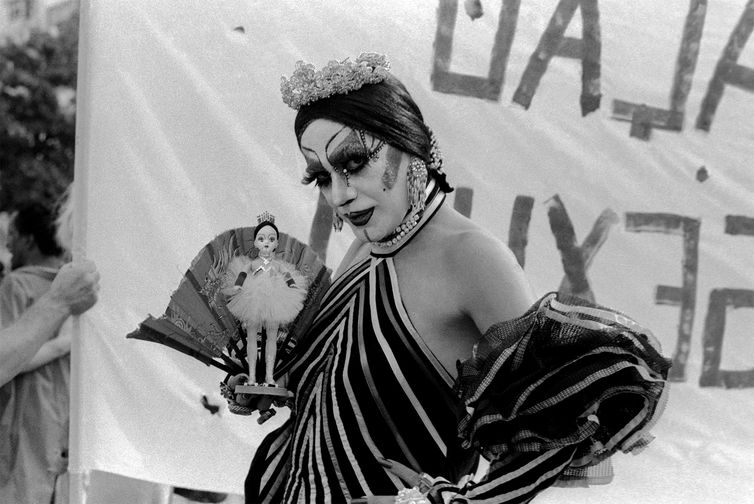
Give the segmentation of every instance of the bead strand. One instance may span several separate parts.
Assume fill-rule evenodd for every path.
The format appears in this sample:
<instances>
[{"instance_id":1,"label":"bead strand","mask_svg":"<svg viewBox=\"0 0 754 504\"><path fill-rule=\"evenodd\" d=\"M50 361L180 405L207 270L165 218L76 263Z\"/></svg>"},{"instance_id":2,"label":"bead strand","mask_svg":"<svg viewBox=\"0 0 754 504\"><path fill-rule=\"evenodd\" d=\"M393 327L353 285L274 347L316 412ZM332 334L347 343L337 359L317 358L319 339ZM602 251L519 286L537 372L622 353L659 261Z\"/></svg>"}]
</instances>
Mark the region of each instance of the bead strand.
<instances>
[{"instance_id":1,"label":"bead strand","mask_svg":"<svg viewBox=\"0 0 754 504\"><path fill-rule=\"evenodd\" d=\"M384 248L390 247L396 244L405 238L409 233L419 222L421 214L415 213L396 228L394 232L389 235L390 238L382 241L376 242L377 245Z\"/></svg>"}]
</instances>

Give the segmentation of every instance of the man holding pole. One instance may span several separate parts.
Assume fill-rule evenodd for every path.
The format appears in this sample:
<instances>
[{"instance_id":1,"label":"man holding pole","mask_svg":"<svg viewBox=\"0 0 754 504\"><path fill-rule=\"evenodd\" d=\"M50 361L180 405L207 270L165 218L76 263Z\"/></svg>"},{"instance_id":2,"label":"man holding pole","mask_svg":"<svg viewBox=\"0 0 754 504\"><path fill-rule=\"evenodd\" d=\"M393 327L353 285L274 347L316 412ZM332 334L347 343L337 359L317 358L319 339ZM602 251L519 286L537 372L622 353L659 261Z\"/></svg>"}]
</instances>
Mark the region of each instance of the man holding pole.
<instances>
[{"instance_id":1,"label":"man holding pole","mask_svg":"<svg viewBox=\"0 0 754 504\"><path fill-rule=\"evenodd\" d=\"M52 211L39 203L24 205L18 212L11 225L9 245L13 256L13 270L0 284L0 325L20 333L7 348L14 350L13 342L25 337L36 344L15 348L16 352L9 355L7 367L15 376L0 388L0 501L25 503L53 502L56 491L67 478L59 478L67 471L68 459L69 396L71 331L58 331L68 315L78 313L91 306L97 287L87 286L87 280L96 282L97 273L91 269L78 277L78 284L70 284L67 291L61 292L55 282L66 279L73 266L63 267L62 250L55 238L55 225Z\"/></svg>"}]
</instances>

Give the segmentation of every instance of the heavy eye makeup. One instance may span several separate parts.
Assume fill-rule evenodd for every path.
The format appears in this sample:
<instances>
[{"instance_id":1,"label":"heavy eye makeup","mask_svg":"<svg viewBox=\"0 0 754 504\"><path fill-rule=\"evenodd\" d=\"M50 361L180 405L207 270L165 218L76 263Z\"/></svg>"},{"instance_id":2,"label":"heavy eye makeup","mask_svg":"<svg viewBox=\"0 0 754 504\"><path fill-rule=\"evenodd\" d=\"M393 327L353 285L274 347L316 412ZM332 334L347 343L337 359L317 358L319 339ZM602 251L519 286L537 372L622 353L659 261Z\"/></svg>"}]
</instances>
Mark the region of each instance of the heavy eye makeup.
<instances>
[{"instance_id":1,"label":"heavy eye makeup","mask_svg":"<svg viewBox=\"0 0 754 504\"><path fill-rule=\"evenodd\" d=\"M343 140L334 147L331 152L327 152L334 142L345 130L341 130L338 134L334 135L325 146L325 153L328 162L335 172L346 178L359 172L363 169L372 161L376 159L379 152L385 143L371 137L372 145L371 149L367 146L364 131L350 130ZM327 187L331 181L331 173L325 169L317 157L317 161L309 161L302 183L307 185L314 182L317 187ZM314 153L311 149L305 149L310 151Z\"/></svg>"},{"instance_id":2,"label":"heavy eye makeup","mask_svg":"<svg viewBox=\"0 0 754 504\"><path fill-rule=\"evenodd\" d=\"M359 172L366 167L373 158L368 154L360 143L343 144L328 159L334 170L343 175L353 175ZM302 179L302 183L306 185L311 184L313 181L317 187L327 187L331 180L331 174L318 162L312 162L307 166L305 175Z\"/></svg>"},{"instance_id":3,"label":"heavy eye makeup","mask_svg":"<svg viewBox=\"0 0 754 504\"><path fill-rule=\"evenodd\" d=\"M359 143L350 143L344 145L329 158L331 164L338 172L350 175L356 173L365 167L369 160L368 154L363 146Z\"/></svg>"},{"instance_id":4,"label":"heavy eye makeup","mask_svg":"<svg viewBox=\"0 0 754 504\"><path fill-rule=\"evenodd\" d=\"M313 181L317 187L325 187L329 185L331 178L330 174L319 162L315 162L308 165L304 175L302 178L301 183L305 185L310 185Z\"/></svg>"}]
</instances>

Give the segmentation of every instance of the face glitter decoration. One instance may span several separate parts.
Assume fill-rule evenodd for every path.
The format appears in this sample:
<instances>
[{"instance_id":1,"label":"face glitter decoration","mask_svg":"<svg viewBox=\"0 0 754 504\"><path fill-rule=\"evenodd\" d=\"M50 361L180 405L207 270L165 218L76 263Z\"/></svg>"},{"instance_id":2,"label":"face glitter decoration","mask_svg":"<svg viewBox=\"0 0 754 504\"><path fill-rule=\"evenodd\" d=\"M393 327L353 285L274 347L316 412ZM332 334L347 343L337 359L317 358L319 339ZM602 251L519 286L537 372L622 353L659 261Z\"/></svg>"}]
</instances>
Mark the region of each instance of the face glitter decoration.
<instances>
[{"instance_id":1,"label":"face glitter decoration","mask_svg":"<svg viewBox=\"0 0 754 504\"><path fill-rule=\"evenodd\" d=\"M385 189L389 190L393 188L396 182L402 154L399 150L389 146L386 150L386 162L385 171L383 172L382 181Z\"/></svg>"},{"instance_id":2,"label":"face glitter decoration","mask_svg":"<svg viewBox=\"0 0 754 504\"><path fill-rule=\"evenodd\" d=\"M306 172L303 178L304 183L315 183L337 215L347 222L357 237L365 241L379 241L392 233L405 217L409 209L406 176L410 156L374 137L367 132L354 129L328 119L316 119L310 123L302 133L300 139L300 147L307 163Z\"/></svg>"},{"instance_id":3,"label":"face glitter decoration","mask_svg":"<svg viewBox=\"0 0 754 504\"><path fill-rule=\"evenodd\" d=\"M377 155L385 144L371 137L367 138L364 132L354 130L343 125L323 144L321 152L317 152L312 149L307 149L309 153L309 158L315 158L316 162L309 162L302 182L306 184L313 182L319 187L328 187L331 181L331 171L343 178L347 185L349 185L349 177L353 174L358 172L377 156ZM331 170L324 169L324 165L330 166Z\"/></svg>"}]
</instances>

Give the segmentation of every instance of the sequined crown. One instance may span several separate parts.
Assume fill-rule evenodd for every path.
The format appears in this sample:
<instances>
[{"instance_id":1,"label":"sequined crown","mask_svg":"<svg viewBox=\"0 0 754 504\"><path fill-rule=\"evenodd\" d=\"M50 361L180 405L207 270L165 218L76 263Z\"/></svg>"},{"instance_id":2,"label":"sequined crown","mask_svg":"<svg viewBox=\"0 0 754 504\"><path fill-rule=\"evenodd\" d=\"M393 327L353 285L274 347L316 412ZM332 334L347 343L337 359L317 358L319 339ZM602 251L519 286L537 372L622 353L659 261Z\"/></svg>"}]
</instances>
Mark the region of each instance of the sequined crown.
<instances>
[{"instance_id":1,"label":"sequined crown","mask_svg":"<svg viewBox=\"0 0 754 504\"><path fill-rule=\"evenodd\" d=\"M264 211L263 213L257 216L257 223L258 225L264 223L270 223L274 224L275 222L275 216L268 212L269 211Z\"/></svg>"},{"instance_id":2,"label":"sequined crown","mask_svg":"<svg viewBox=\"0 0 754 504\"><path fill-rule=\"evenodd\" d=\"M390 66L385 55L374 53L362 53L355 60L331 61L318 72L313 65L300 61L296 62L296 67L290 78L281 77L281 90L283 101L290 107L296 110L305 105L336 94L346 94L352 91L359 89L366 84L379 83L387 77Z\"/></svg>"}]
</instances>

